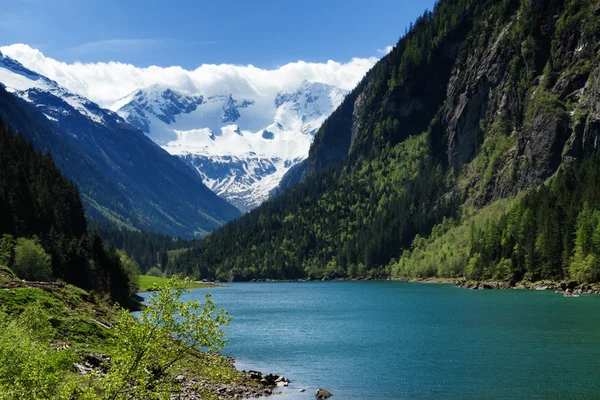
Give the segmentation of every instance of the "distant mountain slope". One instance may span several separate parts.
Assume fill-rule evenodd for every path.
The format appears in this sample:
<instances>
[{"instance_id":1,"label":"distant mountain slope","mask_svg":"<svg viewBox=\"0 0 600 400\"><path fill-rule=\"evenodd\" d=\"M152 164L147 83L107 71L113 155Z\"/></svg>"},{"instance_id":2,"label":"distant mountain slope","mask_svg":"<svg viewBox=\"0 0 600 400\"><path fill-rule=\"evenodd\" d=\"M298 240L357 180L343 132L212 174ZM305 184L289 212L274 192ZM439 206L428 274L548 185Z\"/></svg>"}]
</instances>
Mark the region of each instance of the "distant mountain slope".
<instances>
[{"instance_id":1,"label":"distant mountain slope","mask_svg":"<svg viewBox=\"0 0 600 400\"><path fill-rule=\"evenodd\" d=\"M254 208L268 198L269 192L277 186L286 172L305 158L315 133L324 121L342 101L347 92L330 85L305 81L297 89L279 92L273 99L255 94L247 98L238 98L232 94L221 94L206 96L180 93L159 85L138 90L115 103L112 108L127 121L139 128L170 153L178 155L198 172L208 187L244 211Z\"/></svg>"},{"instance_id":2,"label":"distant mountain slope","mask_svg":"<svg viewBox=\"0 0 600 400\"><path fill-rule=\"evenodd\" d=\"M448 0L437 3L434 12L426 12L388 54L373 68L318 130L306 163L285 178L291 182L304 181L245 216L214 232L180 260L182 268L198 267L202 274L231 279L271 278L413 276L442 276L514 280L557 279L597 280L600 275L600 248L592 238L600 238L600 201L597 168L593 168L600 132L600 2L593 0Z\"/></svg>"},{"instance_id":3,"label":"distant mountain slope","mask_svg":"<svg viewBox=\"0 0 600 400\"><path fill-rule=\"evenodd\" d=\"M208 232L239 215L239 211L208 189L201 181L196 172L176 157L170 155L155 144L140 131L131 126L115 113L101 108L83 97L71 93L49 79L25 68L17 62L0 54L0 82L10 93L0 88L0 113L8 123L23 133L38 149L51 152L62 172L79 185L87 213L95 217L103 217L134 228L160 231L174 235L191 236Z\"/></svg>"}]
</instances>

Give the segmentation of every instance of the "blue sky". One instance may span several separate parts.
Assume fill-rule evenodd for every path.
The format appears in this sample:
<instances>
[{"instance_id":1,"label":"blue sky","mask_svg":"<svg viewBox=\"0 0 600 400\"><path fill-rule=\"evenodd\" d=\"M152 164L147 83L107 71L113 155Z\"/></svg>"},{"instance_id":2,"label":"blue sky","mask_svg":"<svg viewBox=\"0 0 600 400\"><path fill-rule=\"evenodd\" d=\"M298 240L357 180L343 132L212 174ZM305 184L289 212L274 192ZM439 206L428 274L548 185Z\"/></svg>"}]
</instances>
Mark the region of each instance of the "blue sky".
<instances>
[{"instance_id":1,"label":"blue sky","mask_svg":"<svg viewBox=\"0 0 600 400\"><path fill-rule=\"evenodd\" d=\"M395 44L407 25L427 8L431 10L435 1L385 0L213 0L174 0L168 1L138 0L12 0L3 3L0 18L0 45L23 43L39 49L47 56L70 63L75 62L121 61L140 66L158 65L165 66L177 65L190 69L205 63L251 64L263 68L272 68L294 61L324 62L328 60L347 61L354 57L377 56L377 50Z\"/></svg>"}]
</instances>

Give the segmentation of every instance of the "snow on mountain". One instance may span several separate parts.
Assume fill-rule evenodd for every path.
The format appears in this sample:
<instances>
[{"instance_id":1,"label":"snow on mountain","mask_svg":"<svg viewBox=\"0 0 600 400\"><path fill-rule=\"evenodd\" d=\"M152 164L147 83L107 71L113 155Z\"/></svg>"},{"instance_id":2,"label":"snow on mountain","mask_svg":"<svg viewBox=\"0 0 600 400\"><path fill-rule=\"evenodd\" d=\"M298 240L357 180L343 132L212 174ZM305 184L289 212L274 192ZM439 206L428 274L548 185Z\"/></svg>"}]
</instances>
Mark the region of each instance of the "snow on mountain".
<instances>
[{"instance_id":1,"label":"snow on mountain","mask_svg":"<svg viewBox=\"0 0 600 400\"><path fill-rule=\"evenodd\" d=\"M97 218L108 218L121 224L139 229L159 231L174 235L189 237L208 232L239 215L239 210L204 186L201 177L183 160L171 155L116 113L67 90L52 80L28 69L18 62L0 53L0 83L6 90L1 91L3 116L13 123L40 151L50 151L65 175L77 183L88 214ZM130 117L134 115L148 116L164 123L175 122L174 115L193 111L203 98L182 96L168 90L153 91L156 97L147 96L146 102L136 98L136 108L131 109ZM19 97L29 104L24 104L7 92Z\"/></svg>"},{"instance_id":2,"label":"snow on mountain","mask_svg":"<svg viewBox=\"0 0 600 400\"><path fill-rule=\"evenodd\" d=\"M116 118L120 120L117 115L108 110L101 109L98 105L79 95L72 93L60 86L55 82L22 66L19 62L5 56L0 51L0 83L10 92L18 96L31 103L39 103L39 99L44 96L49 95L59 98L65 102L77 112L98 123L103 123L107 114L111 114ZM68 108L62 107L58 104L53 105L41 103L37 106L43 109L44 115L49 119L54 121L69 114L71 112Z\"/></svg>"},{"instance_id":3,"label":"snow on mountain","mask_svg":"<svg viewBox=\"0 0 600 400\"><path fill-rule=\"evenodd\" d=\"M134 92L117 102L111 107L128 122L140 128L157 143L172 154L178 155L196 169L207 186L242 210L247 211L257 206L268 198L270 191L275 188L288 170L307 157L310 145L319 127L340 103L348 92L331 85L304 81L297 89L278 92L275 97L264 95L257 90L253 97L239 97L234 94L192 94L174 91L165 86L155 85Z\"/></svg>"},{"instance_id":4,"label":"snow on mountain","mask_svg":"<svg viewBox=\"0 0 600 400\"><path fill-rule=\"evenodd\" d=\"M288 170L306 158L315 133L325 120L342 101L348 92L328 84L305 81L292 90L273 91L247 85L240 91L228 92L229 87L220 88L225 92L215 92L215 87L205 91L197 89L193 93L173 89L163 84L155 84L135 91L113 103L108 111L78 94L72 93L54 81L25 67L17 61L0 53L0 82L12 93L33 104L50 120L57 123L67 121L72 113L81 114L95 123L106 125L124 124L124 120L141 130L156 143L172 154L179 156L198 172L204 183L212 190L229 201L243 211L248 211L266 200Z\"/></svg>"}]
</instances>

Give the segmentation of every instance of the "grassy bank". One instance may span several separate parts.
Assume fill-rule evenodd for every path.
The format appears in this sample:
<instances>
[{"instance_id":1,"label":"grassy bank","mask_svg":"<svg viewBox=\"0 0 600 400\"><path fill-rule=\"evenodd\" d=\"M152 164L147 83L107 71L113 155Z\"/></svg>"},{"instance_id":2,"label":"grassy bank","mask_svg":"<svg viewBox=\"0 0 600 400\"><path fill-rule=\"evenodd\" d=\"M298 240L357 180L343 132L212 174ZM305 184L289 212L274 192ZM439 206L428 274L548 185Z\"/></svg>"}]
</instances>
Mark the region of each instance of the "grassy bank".
<instances>
[{"instance_id":1,"label":"grassy bank","mask_svg":"<svg viewBox=\"0 0 600 400\"><path fill-rule=\"evenodd\" d=\"M168 278L150 276L146 275L139 275L139 288L140 292L145 292L149 290L152 286L157 285L158 287L163 286L169 282ZM217 286L211 283L195 282L185 282L185 289L190 289L215 287Z\"/></svg>"},{"instance_id":2,"label":"grassy bank","mask_svg":"<svg viewBox=\"0 0 600 400\"><path fill-rule=\"evenodd\" d=\"M73 286L59 283L28 282L15 278L9 270L0 267L0 400L45 398L59 400L76 398L84 399L169 398L169 394L181 394L183 398L228 399L271 394L270 389L234 368L232 360L186 347L166 331L157 336L166 322L176 327L180 317L172 320L169 312L154 313L149 320L159 323L160 329L153 328L131 316L127 311L110 305L96 296ZM221 311L213 307L209 314L203 313L203 319L195 324L181 324L179 332L193 339L200 326L208 328L213 334L221 323L217 318ZM164 298L158 308L163 309L165 304L171 305L175 317L194 308L186 303L179 303L176 297L163 300L177 290L165 290L156 293L155 299ZM134 354L144 354L140 359L144 368L125 374L120 374L131 362ZM147 396L153 387L162 392ZM215 304L208 299L200 305L206 310L206 304ZM125 389L119 392L114 389L120 385ZM175 361L166 363L170 356ZM165 386L170 391L165 395ZM160 370L153 367L163 365Z\"/></svg>"}]
</instances>

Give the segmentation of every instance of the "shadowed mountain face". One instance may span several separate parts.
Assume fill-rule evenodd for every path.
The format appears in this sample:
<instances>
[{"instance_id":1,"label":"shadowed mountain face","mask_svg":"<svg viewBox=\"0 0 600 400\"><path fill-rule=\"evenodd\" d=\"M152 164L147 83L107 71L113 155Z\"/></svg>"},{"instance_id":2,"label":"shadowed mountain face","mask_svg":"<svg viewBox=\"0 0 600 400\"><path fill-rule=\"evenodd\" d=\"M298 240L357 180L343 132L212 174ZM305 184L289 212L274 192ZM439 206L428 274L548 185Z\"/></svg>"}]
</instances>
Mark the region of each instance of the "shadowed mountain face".
<instances>
[{"instance_id":1,"label":"shadowed mountain face","mask_svg":"<svg viewBox=\"0 0 600 400\"><path fill-rule=\"evenodd\" d=\"M134 228L158 231L189 237L211 231L227 221L239 216L238 210L216 195L203 184L197 173L177 157L172 156L155 144L139 130L129 124L114 112L102 108L82 97L69 92L55 82L27 69L8 57L0 56L0 81L4 87L0 93L1 103L0 113L7 122L20 131L39 149L51 153L62 172L79 186L87 212L90 216L105 218ZM192 107L188 104L181 104L181 108Z\"/></svg>"}]
</instances>

